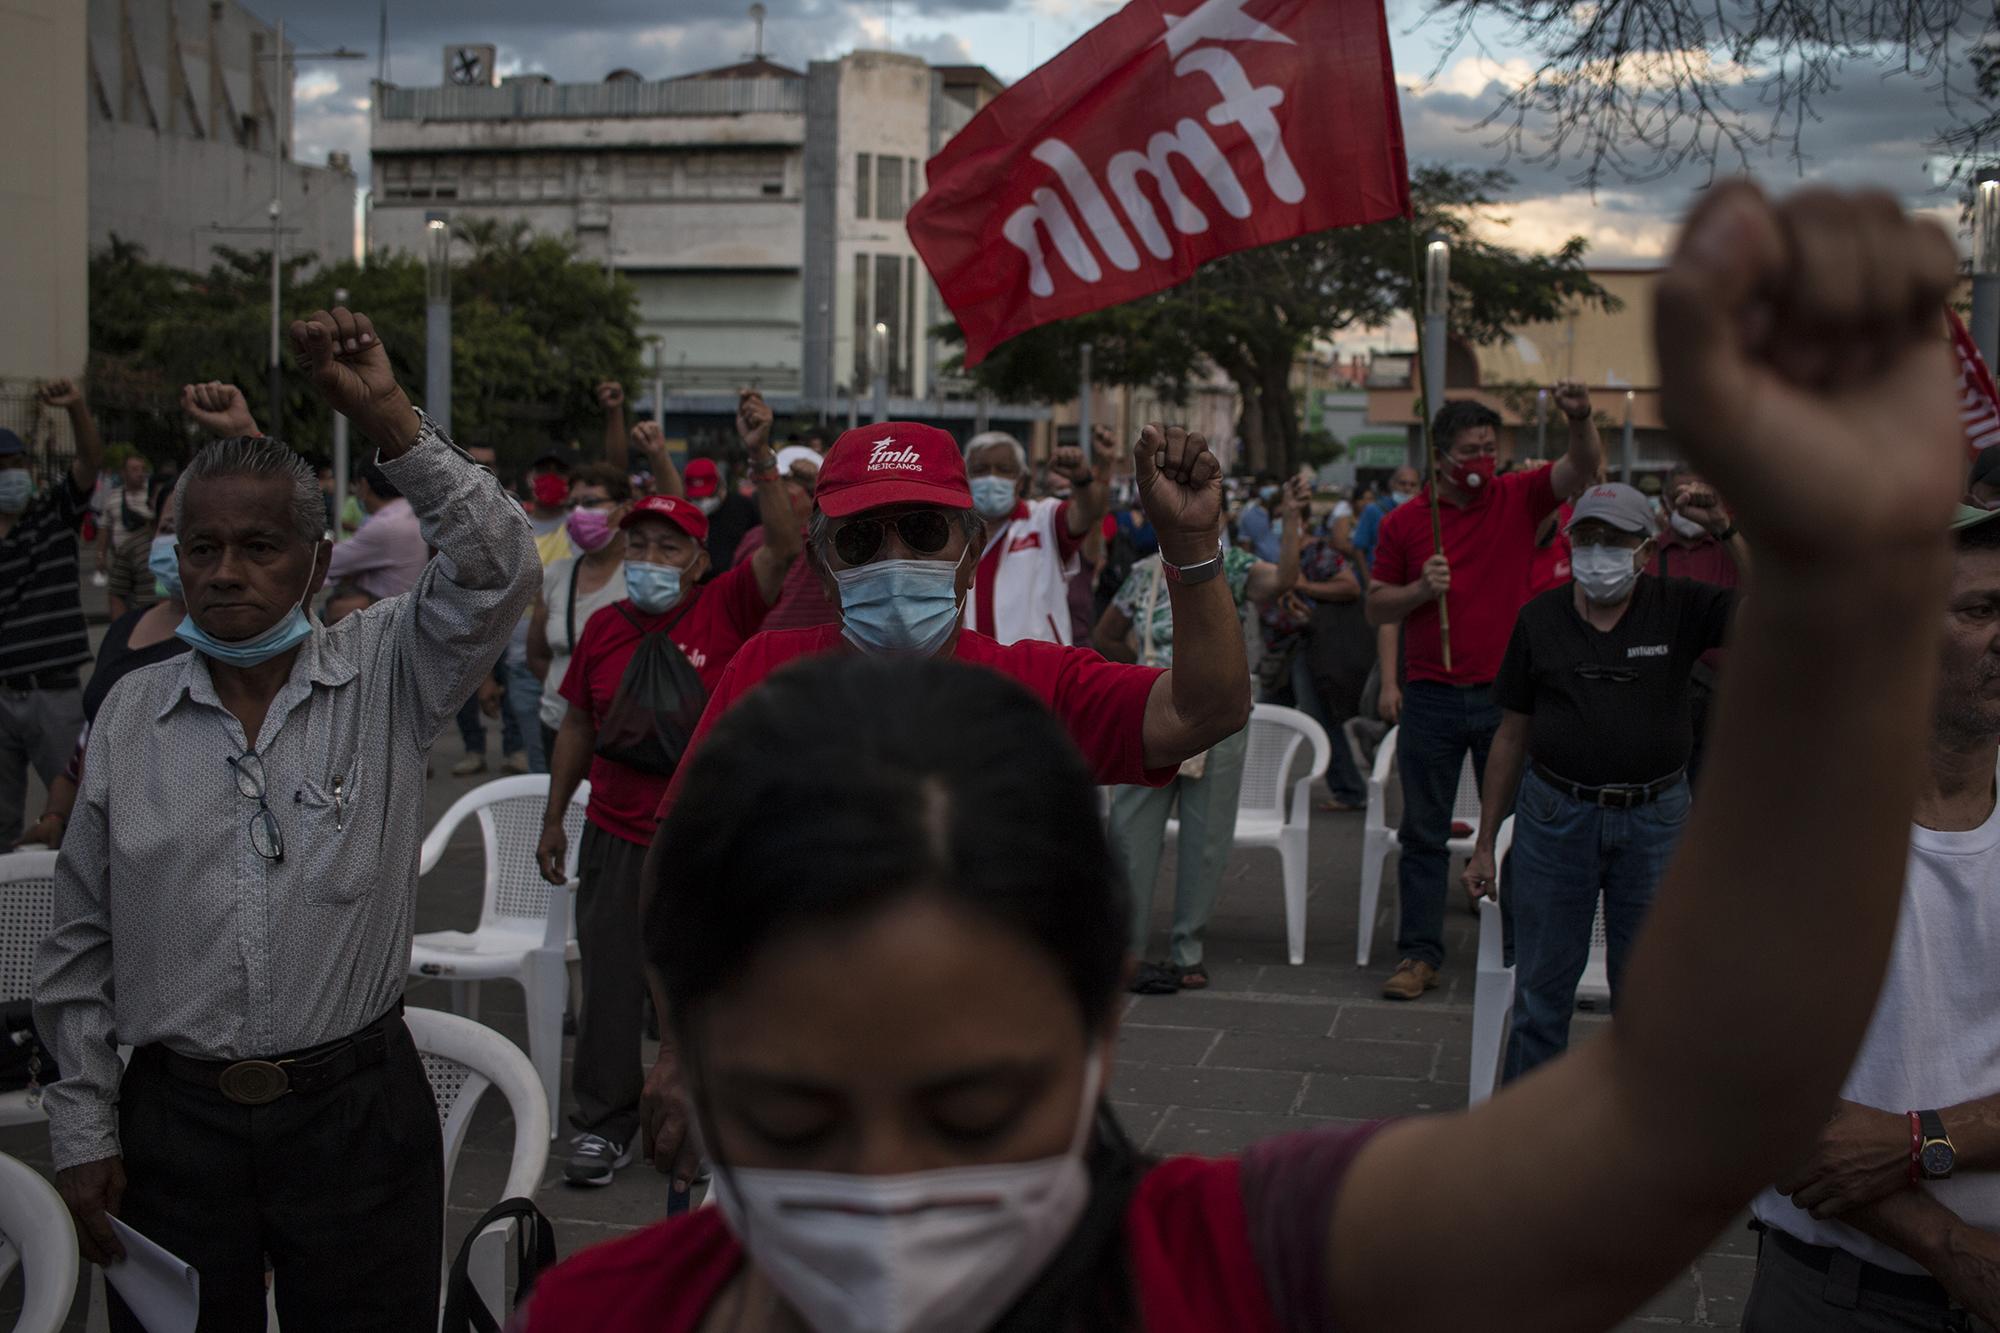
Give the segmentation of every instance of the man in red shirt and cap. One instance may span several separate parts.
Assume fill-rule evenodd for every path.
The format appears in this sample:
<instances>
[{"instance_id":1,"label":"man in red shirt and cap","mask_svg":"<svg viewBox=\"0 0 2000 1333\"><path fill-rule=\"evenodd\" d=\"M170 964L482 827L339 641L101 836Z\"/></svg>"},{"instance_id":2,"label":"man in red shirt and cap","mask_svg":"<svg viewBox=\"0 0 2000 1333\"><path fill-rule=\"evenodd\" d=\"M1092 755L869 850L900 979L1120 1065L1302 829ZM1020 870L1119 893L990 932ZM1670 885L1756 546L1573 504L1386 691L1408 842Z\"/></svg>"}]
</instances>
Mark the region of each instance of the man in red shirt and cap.
<instances>
[{"instance_id":1,"label":"man in red shirt and cap","mask_svg":"<svg viewBox=\"0 0 2000 1333\"><path fill-rule=\"evenodd\" d=\"M657 810L702 706L745 641L756 635L803 543L769 445L769 409L748 396L741 411L767 540L751 559L709 578L711 523L696 503L660 494L639 498L623 516L627 598L599 610L584 628L559 691L568 704L551 759L549 792L537 857L543 878L558 885L567 879L568 846L562 818L587 771L591 786L578 862L577 935L582 977L572 1081L575 1131L565 1178L574 1185L605 1185L630 1158L640 1113L643 974L638 920L641 867L654 834Z\"/></svg>"},{"instance_id":2,"label":"man in red shirt and cap","mask_svg":"<svg viewBox=\"0 0 2000 1333\"><path fill-rule=\"evenodd\" d=\"M724 712L768 674L799 658L840 651L948 656L991 667L1037 693L1065 725L1102 785L1160 785L1184 762L1245 727L1252 696L1241 622L1222 567L1224 507L1220 465L1202 437L1173 426L1147 425L1134 446L1135 476L1145 512L1158 536L1174 623L1173 666L1166 670L1108 662L1090 649L1028 639L1005 645L960 624L985 538L957 442L943 430L913 422L888 422L847 431L836 441L818 475L807 553L839 615L838 624L760 634L742 648L716 688L687 749L691 753ZM691 1185L697 1165L677 1100L678 1064L672 1041L664 1041L644 1096L642 1133L657 1167L676 1176L676 1190ZM659 868L648 863L641 897L649 902ZM659 811L664 819L676 794L670 785ZM656 985L653 996L666 1030L663 999Z\"/></svg>"},{"instance_id":3,"label":"man in red shirt and cap","mask_svg":"<svg viewBox=\"0 0 2000 1333\"><path fill-rule=\"evenodd\" d=\"M709 527L706 545L711 561L711 577L734 566L737 546L745 535L762 522L758 506L734 490L725 488L717 463L712 458L693 458L683 471L685 492L707 518Z\"/></svg>"}]
</instances>

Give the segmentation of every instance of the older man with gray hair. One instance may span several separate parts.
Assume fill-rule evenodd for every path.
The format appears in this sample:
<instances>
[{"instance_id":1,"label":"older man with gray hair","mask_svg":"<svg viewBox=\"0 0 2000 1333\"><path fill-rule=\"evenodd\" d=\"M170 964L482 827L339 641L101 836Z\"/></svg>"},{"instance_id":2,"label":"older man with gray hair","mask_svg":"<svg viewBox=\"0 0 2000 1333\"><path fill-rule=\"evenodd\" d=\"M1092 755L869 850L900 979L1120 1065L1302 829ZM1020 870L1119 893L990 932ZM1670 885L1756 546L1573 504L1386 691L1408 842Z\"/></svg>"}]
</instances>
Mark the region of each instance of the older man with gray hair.
<instances>
[{"instance_id":1,"label":"older man with gray hair","mask_svg":"<svg viewBox=\"0 0 2000 1333\"><path fill-rule=\"evenodd\" d=\"M983 548L963 610L962 625L1004 644L1031 639L1070 645L1073 637L1068 584L1080 569L1078 551L1107 511L1112 470L1117 456L1116 439L1107 427L1093 432L1091 461L1086 465L1081 447L1061 446L1052 453L1050 471L1068 478L1074 487L1070 499L1027 498L1028 455L1020 441L1002 431L977 434L965 445L964 458L975 511L983 523Z\"/></svg>"},{"instance_id":2,"label":"older man with gray hair","mask_svg":"<svg viewBox=\"0 0 2000 1333\"><path fill-rule=\"evenodd\" d=\"M164 1246L199 1270L201 1329L262 1330L267 1259L281 1323L295 1329L434 1330L442 1240L442 1155L434 1103L400 1009L411 939L428 745L493 665L540 578L535 549L521 508L406 399L368 318L339 309L291 325L292 343L321 395L378 446L377 465L409 500L436 555L413 588L325 628L308 611L329 564L314 469L278 441L240 436L208 446L182 475L175 497L187 618L177 631L196 651L127 675L102 704L56 875L55 925L36 958L35 1013L64 1076L46 1091L54 1166L88 1258L105 1263L123 1253L107 1214ZM140 1327L114 1295L112 1327ZM117 1044L135 1048L122 1068Z\"/></svg>"}]
</instances>

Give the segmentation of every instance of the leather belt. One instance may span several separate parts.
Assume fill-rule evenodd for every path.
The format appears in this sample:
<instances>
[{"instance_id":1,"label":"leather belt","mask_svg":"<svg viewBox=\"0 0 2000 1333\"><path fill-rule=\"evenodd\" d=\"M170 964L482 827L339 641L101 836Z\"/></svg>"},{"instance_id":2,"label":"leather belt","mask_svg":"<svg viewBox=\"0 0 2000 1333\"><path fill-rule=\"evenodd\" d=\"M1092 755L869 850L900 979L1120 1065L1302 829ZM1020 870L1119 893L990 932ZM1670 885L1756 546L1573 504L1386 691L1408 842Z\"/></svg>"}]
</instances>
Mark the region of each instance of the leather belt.
<instances>
[{"instance_id":1,"label":"leather belt","mask_svg":"<svg viewBox=\"0 0 2000 1333\"><path fill-rule=\"evenodd\" d=\"M230 1101L247 1106L265 1105L291 1092L311 1094L335 1085L361 1070L382 1064L386 1057L390 1023L400 1021L404 1006L400 999L391 1011L350 1036L288 1054L267 1059L211 1060L189 1057L159 1045L151 1046L169 1073L187 1083L217 1091Z\"/></svg>"},{"instance_id":2,"label":"leather belt","mask_svg":"<svg viewBox=\"0 0 2000 1333\"><path fill-rule=\"evenodd\" d=\"M1532 762L1531 767L1536 776L1557 790L1581 802L1608 809L1629 809L1649 803L1684 781L1685 767L1647 784L1591 786L1576 783L1555 774L1538 762Z\"/></svg>"},{"instance_id":3,"label":"leather belt","mask_svg":"<svg viewBox=\"0 0 2000 1333\"><path fill-rule=\"evenodd\" d=\"M80 685L80 676L74 671L57 670L37 673L27 673L0 678L0 687L17 692L27 692L33 690L62 690L76 688Z\"/></svg>"},{"instance_id":4,"label":"leather belt","mask_svg":"<svg viewBox=\"0 0 2000 1333\"><path fill-rule=\"evenodd\" d=\"M1799 1239L1775 1226L1765 1225L1760 1228L1764 1238L1790 1259L1823 1274L1828 1273L1836 1258L1845 1255L1858 1267L1857 1290L1940 1308L1954 1308L1954 1301L1941 1283L1929 1276L1898 1273L1859 1259L1834 1248L1814 1245Z\"/></svg>"}]
</instances>

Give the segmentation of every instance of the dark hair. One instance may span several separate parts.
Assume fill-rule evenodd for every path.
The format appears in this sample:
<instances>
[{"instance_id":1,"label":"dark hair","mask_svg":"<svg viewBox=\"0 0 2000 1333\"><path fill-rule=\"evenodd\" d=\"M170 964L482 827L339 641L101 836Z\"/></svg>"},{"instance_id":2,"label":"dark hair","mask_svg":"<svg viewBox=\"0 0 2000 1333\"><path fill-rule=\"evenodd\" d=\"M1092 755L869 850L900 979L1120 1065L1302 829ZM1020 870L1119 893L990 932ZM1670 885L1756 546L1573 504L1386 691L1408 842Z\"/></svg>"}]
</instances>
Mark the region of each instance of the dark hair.
<instances>
[{"instance_id":1,"label":"dark hair","mask_svg":"<svg viewBox=\"0 0 2000 1333\"><path fill-rule=\"evenodd\" d=\"M1503 419L1490 408L1474 400L1459 399L1447 401L1436 413L1432 426L1432 440L1435 448L1441 452L1450 451L1458 435L1466 431L1483 427L1500 428Z\"/></svg>"},{"instance_id":2,"label":"dark hair","mask_svg":"<svg viewBox=\"0 0 2000 1333\"><path fill-rule=\"evenodd\" d=\"M384 500L391 500L401 497L402 493L386 473L375 463L371 462L363 466L362 475L375 495Z\"/></svg>"},{"instance_id":3,"label":"dark hair","mask_svg":"<svg viewBox=\"0 0 2000 1333\"><path fill-rule=\"evenodd\" d=\"M703 1005L744 972L760 949L782 936L860 915L915 893L933 893L1012 928L1044 950L1064 975L1090 1032L1107 1021L1123 969L1128 921L1124 880L1106 841L1091 773L1054 715L1027 690L993 672L952 662L880 659L856 655L801 662L759 685L719 722L693 761L676 805L661 831L657 863L664 868L644 929L648 959L662 974L672 1021L685 1038ZM774 822L773 810L800 813Z\"/></svg>"},{"instance_id":4,"label":"dark hair","mask_svg":"<svg viewBox=\"0 0 2000 1333\"><path fill-rule=\"evenodd\" d=\"M597 461L578 466L569 475L569 481L572 487L581 484L601 486L613 502L623 502L631 498L631 485L629 475L623 470L607 462Z\"/></svg>"},{"instance_id":5,"label":"dark hair","mask_svg":"<svg viewBox=\"0 0 2000 1333\"><path fill-rule=\"evenodd\" d=\"M1957 530L1954 534L1954 549L1959 552L1970 551L2000 550L2000 518Z\"/></svg>"}]
</instances>

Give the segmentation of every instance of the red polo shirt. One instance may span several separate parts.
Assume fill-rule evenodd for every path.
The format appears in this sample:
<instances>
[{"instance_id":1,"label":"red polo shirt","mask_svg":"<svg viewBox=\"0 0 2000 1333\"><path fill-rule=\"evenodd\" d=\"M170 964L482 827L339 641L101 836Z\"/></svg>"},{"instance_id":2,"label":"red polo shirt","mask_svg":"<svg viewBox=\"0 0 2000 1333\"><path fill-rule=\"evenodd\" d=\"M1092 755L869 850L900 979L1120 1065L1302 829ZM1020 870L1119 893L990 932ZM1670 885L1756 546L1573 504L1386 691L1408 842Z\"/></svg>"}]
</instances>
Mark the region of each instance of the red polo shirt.
<instances>
[{"instance_id":1,"label":"red polo shirt","mask_svg":"<svg viewBox=\"0 0 2000 1333\"><path fill-rule=\"evenodd\" d=\"M1143 758L1143 718L1155 681L1163 672L1152 668L1108 662L1092 650L1028 639L1004 646L974 631L960 630L953 654L956 660L989 667L1021 683L1042 699L1067 729L1101 784L1162 786L1178 773L1178 765L1148 771ZM806 629L760 633L743 646L713 691L673 782L659 802L658 816L664 819L677 794L680 775L688 771L693 754L722 714L770 673L795 660L836 652L855 652L836 624Z\"/></svg>"},{"instance_id":2,"label":"red polo shirt","mask_svg":"<svg viewBox=\"0 0 2000 1333\"><path fill-rule=\"evenodd\" d=\"M1658 550L1650 569L1651 574L1664 577L1683 577L1725 588L1737 588L1740 583L1740 571L1726 543L1706 535L1693 541L1684 538L1668 524L1658 538ZM1728 650L1717 648L1708 651L1698 660L1712 671L1720 669Z\"/></svg>"},{"instance_id":3,"label":"red polo shirt","mask_svg":"<svg viewBox=\"0 0 2000 1333\"><path fill-rule=\"evenodd\" d=\"M730 663L745 642L756 634L768 610L751 565L747 562L687 591L687 601L659 615L645 615L626 599L601 609L589 620L558 692L593 725L609 708L642 635L663 626L697 672L712 701ZM606 832L629 842L650 845L655 831L655 814L670 780L594 755L589 772L591 791L585 818Z\"/></svg>"},{"instance_id":4,"label":"red polo shirt","mask_svg":"<svg viewBox=\"0 0 2000 1333\"><path fill-rule=\"evenodd\" d=\"M1558 506L1551 480L1551 464L1496 477L1466 508L1444 502L1438 509L1444 553L1451 566L1452 587L1447 595L1453 669L1444 669L1436 604L1428 600L1402 622L1406 678L1464 686L1488 684L1497 676L1518 611L1527 599L1537 550L1534 537L1539 523ZM1416 582L1433 550L1431 527L1432 494L1428 488L1386 515L1380 526L1372 573L1376 582L1399 586Z\"/></svg>"}]
</instances>

